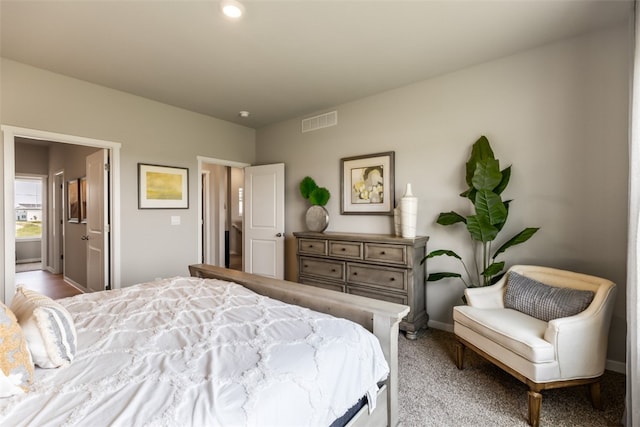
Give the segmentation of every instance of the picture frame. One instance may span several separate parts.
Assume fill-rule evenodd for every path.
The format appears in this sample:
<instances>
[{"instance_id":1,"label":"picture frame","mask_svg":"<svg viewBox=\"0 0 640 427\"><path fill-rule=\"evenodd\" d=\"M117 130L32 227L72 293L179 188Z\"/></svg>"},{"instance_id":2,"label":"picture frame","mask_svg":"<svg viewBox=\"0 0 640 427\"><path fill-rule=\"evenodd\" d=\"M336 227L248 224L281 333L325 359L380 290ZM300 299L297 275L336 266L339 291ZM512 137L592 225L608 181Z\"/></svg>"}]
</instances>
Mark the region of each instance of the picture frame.
<instances>
[{"instance_id":1,"label":"picture frame","mask_svg":"<svg viewBox=\"0 0 640 427\"><path fill-rule=\"evenodd\" d=\"M393 215L393 211L395 203L394 175L395 151L384 152L351 157L341 158L341 214Z\"/></svg>"},{"instance_id":2,"label":"picture frame","mask_svg":"<svg viewBox=\"0 0 640 427\"><path fill-rule=\"evenodd\" d=\"M189 185L188 168L138 163L138 209L189 209Z\"/></svg>"},{"instance_id":3,"label":"picture frame","mask_svg":"<svg viewBox=\"0 0 640 427\"><path fill-rule=\"evenodd\" d=\"M79 179L76 179L67 181L67 221L71 223L79 223L80 219L80 213L79 190Z\"/></svg>"},{"instance_id":4,"label":"picture frame","mask_svg":"<svg viewBox=\"0 0 640 427\"><path fill-rule=\"evenodd\" d=\"M81 223L87 223L87 182L86 177L79 178L79 207L80 205L79 218Z\"/></svg>"}]
</instances>

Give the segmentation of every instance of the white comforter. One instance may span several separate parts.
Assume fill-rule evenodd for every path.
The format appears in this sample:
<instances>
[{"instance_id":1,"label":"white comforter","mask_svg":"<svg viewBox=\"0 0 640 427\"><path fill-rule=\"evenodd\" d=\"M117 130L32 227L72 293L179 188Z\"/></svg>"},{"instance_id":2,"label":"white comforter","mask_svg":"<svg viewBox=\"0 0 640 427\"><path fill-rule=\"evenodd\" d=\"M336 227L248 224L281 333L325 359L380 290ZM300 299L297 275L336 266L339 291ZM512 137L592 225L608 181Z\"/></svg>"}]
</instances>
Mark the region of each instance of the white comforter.
<instances>
[{"instance_id":1,"label":"white comforter","mask_svg":"<svg viewBox=\"0 0 640 427\"><path fill-rule=\"evenodd\" d=\"M0 425L7 426L107 426L327 426L363 396L376 390L375 383L387 377L388 367L376 338L357 324L258 295L240 285L209 279L173 278L112 291L82 295L58 301L72 313L78 334L78 353L70 367L54 370L36 369L35 380L30 392L24 395L0 400Z\"/></svg>"}]
</instances>

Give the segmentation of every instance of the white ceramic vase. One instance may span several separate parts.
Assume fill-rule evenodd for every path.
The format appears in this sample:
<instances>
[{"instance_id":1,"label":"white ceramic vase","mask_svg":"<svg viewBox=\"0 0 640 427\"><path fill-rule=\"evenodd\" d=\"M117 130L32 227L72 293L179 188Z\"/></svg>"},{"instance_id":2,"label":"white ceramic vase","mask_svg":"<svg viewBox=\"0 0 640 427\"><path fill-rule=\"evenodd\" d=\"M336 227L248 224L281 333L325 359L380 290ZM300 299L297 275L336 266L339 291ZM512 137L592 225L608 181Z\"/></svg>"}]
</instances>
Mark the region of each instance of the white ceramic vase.
<instances>
[{"instance_id":1,"label":"white ceramic vase","mask_svg":"<svg viewBox=\"0 0 640 427\"><path fill-rule=\"evenodd\" d=\"M415 238L416 236L417 213L418 203L418 199L413 194L411 184L408 183L404 194L400 201L401 221L401 232L403 238Z\"/></svg>"}]
</instances>

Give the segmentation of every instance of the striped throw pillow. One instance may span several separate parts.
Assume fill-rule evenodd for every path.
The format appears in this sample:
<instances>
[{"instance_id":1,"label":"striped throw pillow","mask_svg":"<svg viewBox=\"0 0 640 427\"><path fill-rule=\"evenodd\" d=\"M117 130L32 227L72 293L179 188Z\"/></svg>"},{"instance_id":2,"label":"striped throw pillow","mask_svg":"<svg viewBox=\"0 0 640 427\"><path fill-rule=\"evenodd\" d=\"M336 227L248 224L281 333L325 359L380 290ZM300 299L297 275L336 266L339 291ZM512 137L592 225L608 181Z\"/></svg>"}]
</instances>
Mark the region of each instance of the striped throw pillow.
<instances>
[{"instance_id":1,"label":"striped throw pillow","mask_svg":"<svg viewBox=\"0 0 640 427\"><path fill-rule=\"evenodd\" d=\"M514 272L509 272L504 299L505 307L519 311L541 320L548 321L558 318L573 316L585 310L591 303L595 294L591 291L562 287L551 286Z\"/></svg>"},{"instance_id":2,"label":"striped throw pillow","mask_svg":"<svg viewBox=\"0 0 640 427\"><path fill-rule=\"evenodd\" d=\"M33 379L34 367L29 352L24 334L14 314L7 306L0 302L0 397L8 397L17 394L21 394L28 390L29 386Z\"/></svg>"},{"instance_id":3,"label":"striped throw pillow","mask_svg":"<svg viewBox=\"0 0 640 427\"><path fill-rule=\"evenodd\" d=\"M76 353L77 339L76 332L72 317L64 307L51 299L34 291L29 290L22 287L18 287L11 306L25 334L34 364L42 368L56 368L65 366L71 363Z\"/></svg>"}]
</instances>

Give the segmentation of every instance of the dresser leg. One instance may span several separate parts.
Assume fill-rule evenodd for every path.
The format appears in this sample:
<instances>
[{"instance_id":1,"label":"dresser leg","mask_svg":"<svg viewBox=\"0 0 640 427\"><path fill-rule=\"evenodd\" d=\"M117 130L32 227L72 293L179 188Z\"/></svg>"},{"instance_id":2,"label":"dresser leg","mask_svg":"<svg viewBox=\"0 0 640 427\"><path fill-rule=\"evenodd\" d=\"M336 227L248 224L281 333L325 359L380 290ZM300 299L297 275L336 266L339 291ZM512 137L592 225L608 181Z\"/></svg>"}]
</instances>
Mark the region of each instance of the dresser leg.
<instances>
[{"instance_id":1,"label":"dresser leg","mask_svg":"<svg viewBox=\"0 0 640 427\"><path fill-rule=\"evenodd\" d=\"M406 331L405 334L407 339L412 340L416 340L418 335L417 331Z\"/></svg>"}]
</instances>

